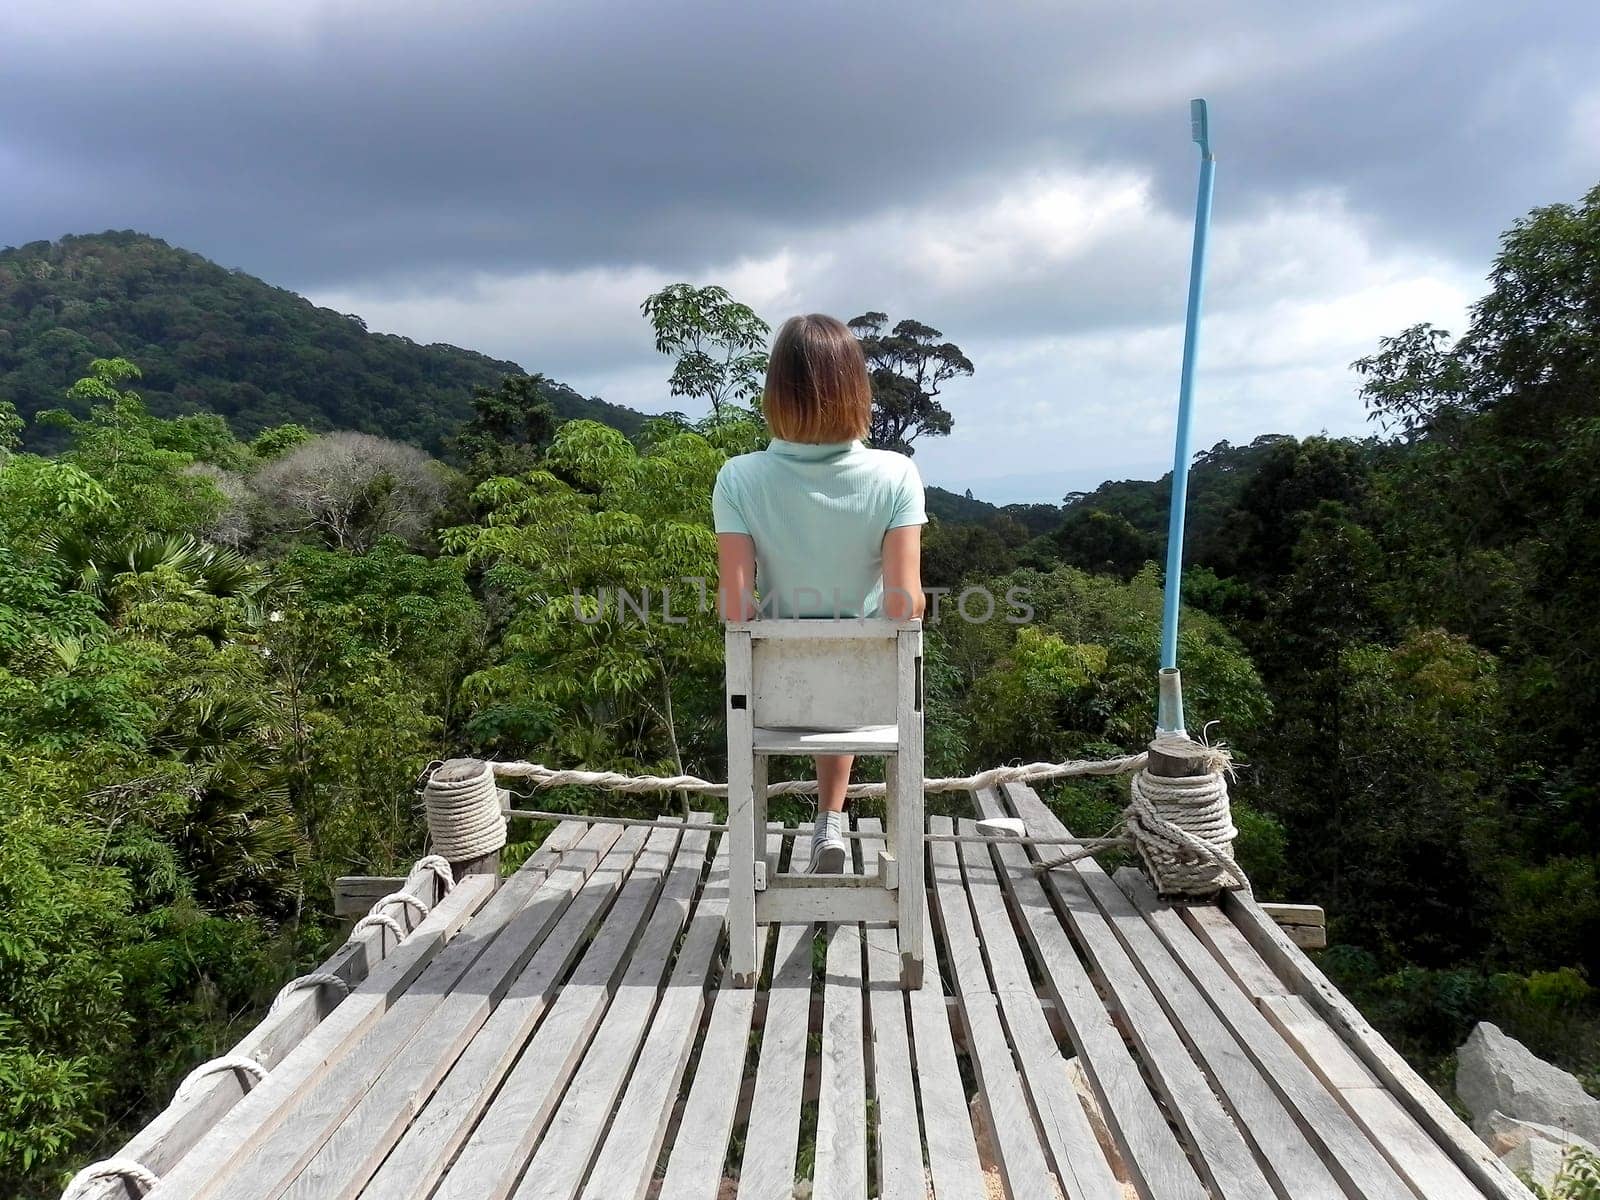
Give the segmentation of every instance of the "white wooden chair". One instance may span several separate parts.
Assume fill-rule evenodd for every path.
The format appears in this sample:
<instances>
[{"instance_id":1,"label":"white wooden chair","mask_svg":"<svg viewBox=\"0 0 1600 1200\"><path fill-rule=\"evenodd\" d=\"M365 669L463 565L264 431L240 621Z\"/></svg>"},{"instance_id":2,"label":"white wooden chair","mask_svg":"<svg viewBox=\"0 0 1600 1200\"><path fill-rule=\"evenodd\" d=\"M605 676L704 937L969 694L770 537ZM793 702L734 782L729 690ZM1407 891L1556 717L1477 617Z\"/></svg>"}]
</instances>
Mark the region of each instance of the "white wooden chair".
<instances>
[{"instance_id":1,"label":"white wooden chair","mask_svg":"<svg viewBox=\"0 0 1600 1200\"><path fill-rule=\"evenodd\" d=\"M779 619L729 623L726 628L726 684L730 844L729 912L730 966L736 987L754 986L760 969L756 954L757 923L859 921L896 924L900 938L902 987L920 987L924 957L923 656L921 622L874 619ZM768 874L766 869L767 759L777 754L883 756L886 761L886 841L875 879L855 872L838 875Z\"/></svg>"}]
</instances>

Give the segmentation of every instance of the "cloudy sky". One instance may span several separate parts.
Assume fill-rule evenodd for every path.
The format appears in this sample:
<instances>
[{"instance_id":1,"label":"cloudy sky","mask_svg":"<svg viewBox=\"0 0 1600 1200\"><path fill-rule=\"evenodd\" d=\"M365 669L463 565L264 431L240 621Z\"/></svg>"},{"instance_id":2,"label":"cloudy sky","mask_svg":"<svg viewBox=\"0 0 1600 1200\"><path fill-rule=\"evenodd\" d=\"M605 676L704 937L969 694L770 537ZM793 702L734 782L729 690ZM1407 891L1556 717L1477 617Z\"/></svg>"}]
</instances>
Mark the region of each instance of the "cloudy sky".
<instances>
[{"instance_id":1,"label":"cloudy sky","mask_svg":"<svg viewBox=\"0 0 1600 1200\"><path fill-rule=\"evenodd\" d=\"M483 350L642 410L676 407L637 304L665 282L721 283L773 322L797 311L881 311L934 324L973 358L978 374L948 389L956 433L917 450L925 478L999 501L1049 499L1105 479L1159 474L1169 459L1196 170L1186 101L1208 97L1219 164L1195 444L1273 433L1365 430L1348 363L1419 319L1459 330L1503 228L1533 205L1575 199L1600 179L1600 6L1578 0L1344 3L1118 3L652 0L9 0L0 13L8 69L0 75L0 244L134 227L365 318L371 328Z\"/></svg>"}]
</instances>

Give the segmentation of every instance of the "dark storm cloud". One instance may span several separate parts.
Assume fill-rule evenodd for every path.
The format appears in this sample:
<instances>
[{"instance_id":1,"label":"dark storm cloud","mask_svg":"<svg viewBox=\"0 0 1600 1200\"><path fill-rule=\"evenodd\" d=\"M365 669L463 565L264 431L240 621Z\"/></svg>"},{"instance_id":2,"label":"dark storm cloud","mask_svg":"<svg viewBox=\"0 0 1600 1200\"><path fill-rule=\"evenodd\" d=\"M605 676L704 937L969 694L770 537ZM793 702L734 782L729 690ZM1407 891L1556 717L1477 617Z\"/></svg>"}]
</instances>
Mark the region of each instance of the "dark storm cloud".
<instances>
[{"instance_id":1,"label":"dark storm cloud","mask_svg":"<svg viewBox=\"0 0 1600 1200\"><path fill-rule=\"evenodd\" d=\"M1118 165L1152 173L1162 201L1178 214L1189 207L1194 156L1183 145L1186 96L1202 88L1216 108L1228 200L1236 216L1308 189L1347 189L1350 209L1397 239L1480 260L1505 222L1531 205L1577 194L1600 170L1573 157L1571 105L1600 46L1600 13L1587 4L1348 5L1314 16L1302 6L1117 4L1082 13L1047 4L540 3L444 5L272 6L273 20L213 19L202 6L151 1L130 18L23 0L0 15L11 64L0 81L0 161L11 182L0 197L0 242L115 227L139 227L276 281L304 288L478 268L501 271L642 263L677 273L768 251L793 235L1032 169Z\"/></svg>"}]
</instances>

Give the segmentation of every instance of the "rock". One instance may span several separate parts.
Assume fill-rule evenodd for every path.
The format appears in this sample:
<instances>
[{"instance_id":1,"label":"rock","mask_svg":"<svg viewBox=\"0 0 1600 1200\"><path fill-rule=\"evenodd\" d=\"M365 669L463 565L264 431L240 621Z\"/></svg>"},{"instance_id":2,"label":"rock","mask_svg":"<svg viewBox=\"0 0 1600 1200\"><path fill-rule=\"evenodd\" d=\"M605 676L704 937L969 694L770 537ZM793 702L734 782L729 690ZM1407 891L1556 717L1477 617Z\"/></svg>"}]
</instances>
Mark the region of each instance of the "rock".
<instances>
[{"instance_id":1,"label":"rock","mask_svg":"<svg viewBox=\"0 0 1600 1200\"><path fill-rule=\"evenodd\" d=\"M1568 1145L1576 1145L1593 1153L1596 1148L1587 1141L1551 1126L1517 1119L1496 1111L1489 1114L1486 1122L1485 1142L1512 1170L1549 1190L1560 1172Z\"/></svg>"},{"instance_id":2,"label":"rock","mask_svg":"<svg viewBox=\"0 0 1600 1200\"><path fill-rule=\"evenodd\" d=\"M1474 1130L1487 1141L1492 1134L1491 1118L1495 1113L1527 1123L1548 1126L1591 1143L1600 1143L1600 1099L1590 1096L1574 1076L1542 1060L1490 1022L1480 1022L1457 1053L1456 1093L1472 1114Z\"/></svg>"}]
</instances>

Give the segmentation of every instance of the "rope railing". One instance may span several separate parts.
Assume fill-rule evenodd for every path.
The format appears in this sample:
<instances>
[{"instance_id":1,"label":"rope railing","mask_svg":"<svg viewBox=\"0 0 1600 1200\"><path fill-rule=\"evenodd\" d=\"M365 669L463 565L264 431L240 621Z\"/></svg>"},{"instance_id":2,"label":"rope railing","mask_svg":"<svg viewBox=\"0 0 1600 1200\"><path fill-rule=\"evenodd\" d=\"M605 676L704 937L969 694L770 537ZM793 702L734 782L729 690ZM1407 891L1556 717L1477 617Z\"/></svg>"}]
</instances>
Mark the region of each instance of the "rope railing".
<instances>
[{"instance_id":1,"label":"rope railing","mask_svg":"<svg viewBox=\"0 0 1600 1200\"><path fill-rule=\"evenodd\" d=\"M1232 766L1226 748L1193 742L1184 735L1162 734L1151 744L1154 752L1199 763L1202 774L1174 777L1151 775L1146 752L1104 759L1006 765L965 776L924 779L925 793L976 791L1010 783L1031 784L1066 778L1131 775L1129 804L1117 830L1103 837L1042 837L983 833L923 834L926 841L1019 844L1040 847L1071 847L1067 852L1036 864L1036 870L1049 871L1110 849L1128 849L1137 852L1162 894L1205 895L1224 887L1249 889L1249 881L1232 857L1231 844L1235 836L1225 779ZM728 824L616 816L520 807L503 803L500 781L525 781L535 791L577 786L633 795L670 792L727 797L728 785L686 774L658 775L552 768L534 762L453 760L450 764L434 763L425 774L421 791L435 847L455 861L488 853L505 846L507 818L582 822L727 832ZM817 780L773 782L765 791L769 797L816 795ZM847 798L882 797L887 793L883 782L850 785ZM841 835L856 840L869 836L847 828Z\"/></svg>"},{"instance_id":2,"label":"rope railing","mask_svg":"<svg viewBox=\"0 0 1600 1200\"><path fill-rule=\"evenodd\" d=\"M93 1162L72 1176L60 1200L86 1200L104 1193L101 1185L118 1180L141 1196L157 1187L161 1181L159 1174L134 1158L119 1156ZM227 1054L203 1062L188 1073L175 1090L168 1107L187 1103L195 1096L204 1078L231 1070L248 1076L258 1085L271 1071L254 1058L238 1054ZM387 929L402 941L410 932L382 908L399 905L416 909L419 925L432 908L427 902L408 892L398 890L375 901L367 915L354 925L348 937L353 938L376 925ZM290 980L279 991L267 1009L269 1017L279 1012L296 991L325 986L335 987L341 1001L351 993L351 983L332 972L314 971ZM407 876L425 870L436 875L441 897L453 888L455 881L447 859L432 853L415 862Z\"/></svg>"}]
</instances>

